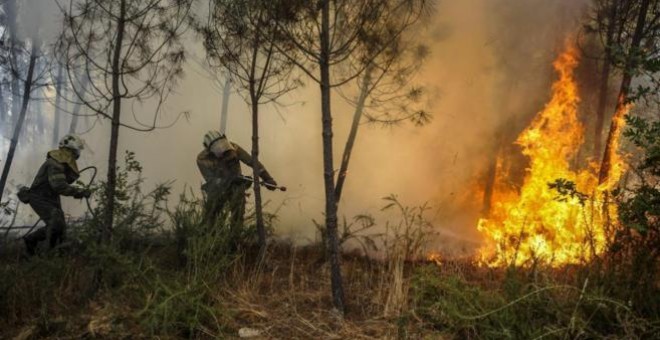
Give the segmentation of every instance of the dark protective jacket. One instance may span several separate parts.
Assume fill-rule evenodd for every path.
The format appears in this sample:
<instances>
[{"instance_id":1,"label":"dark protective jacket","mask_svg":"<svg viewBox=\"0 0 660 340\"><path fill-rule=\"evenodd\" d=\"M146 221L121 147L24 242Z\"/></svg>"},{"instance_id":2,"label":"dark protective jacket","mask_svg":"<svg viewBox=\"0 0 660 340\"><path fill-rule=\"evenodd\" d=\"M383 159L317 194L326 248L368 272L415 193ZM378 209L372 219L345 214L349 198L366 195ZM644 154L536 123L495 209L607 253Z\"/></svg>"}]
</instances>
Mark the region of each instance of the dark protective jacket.
<instances>
[{"instance_id":1,"label":"dark protective jacket","mask_svg":"<svg viewBox=\"0 0 660 340\"><path fill-rule=\"evenodd\" d=\"M60 201L60 195L69 196L82 195L83 189L70 185L79 178L79 171L72 151L64 148L59 149L48 152L46 160L40 168L25 198L21 200L29 204L41 219L46 223L46 227L40 228L34 232L25 236L25 240L28 254L34 255L39 242L48 239L52 249L63 240L66 226L65 218Z\"/></svg>"},{"instance_id":2,"label":"dark protective jacket","mask_svg":"<svg viewBox=\"0 0 660 340\"><path fill-rule=\"evenodd\" d=\"M236 150L236 157L218 157L206 149L199 153L197 157L197 164L199 169L207 184L221 184L217 182L230 183L242 174L240 165L240 161L249 166L253 167L251 155L237 144L233 143L232 144ZM259 161L258 168L261 169L259 176L265 181L272 181L273 178Z\"/></svg>"},{"instance_id":3,"label":"dark protective jacket","mask_svg":"<svg viewBox=\"0 0 660 340\"><path fill-rule=\"evenodd\" d=\"M48 152L46 161L42 165L37 173L29 190L31 195L51 199L57 199L60 195L65 196L73 196L81 193L83 189L70 185L79 178L79 171L73 154L69 149L62 148Z\"/></svg>"}]
</instances>

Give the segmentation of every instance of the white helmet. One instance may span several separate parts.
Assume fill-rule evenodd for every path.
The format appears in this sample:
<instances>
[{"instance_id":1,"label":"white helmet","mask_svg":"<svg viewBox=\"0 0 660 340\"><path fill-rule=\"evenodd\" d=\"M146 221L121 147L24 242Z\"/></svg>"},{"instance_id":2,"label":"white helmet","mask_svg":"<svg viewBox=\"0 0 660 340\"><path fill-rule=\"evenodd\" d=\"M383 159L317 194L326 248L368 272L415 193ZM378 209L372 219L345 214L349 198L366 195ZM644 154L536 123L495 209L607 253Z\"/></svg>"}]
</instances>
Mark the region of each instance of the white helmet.
<instances>
[{"instance_id":1,"label":"white helmet","mask_svg":"<svg viewBox=\"0 0 660 340\"><path fill-rule=\"evenodd\" d=\"M218 157L220 157L226 152L231 150L235 150L234 145L229 141L225 135L219 133L218 131L212 130L205 134L203 143L206 149L210 151Z\"/></svg>"},{"instance_id":2,"label":"white helmet","mask_svg":"<svg viewBox=\"0 0 660 340\"><path fill-rule=\"evenodd\" d=\"M79 157L81 152L84 148L85 143L83 139L77 135L73 134L67 134L60 140L59 145L60 148L65 148L69 149L73 151L76 157Z\"/></svg>"},{"instance_id":3,"label":"white helmet","mask_svg":"<svg viewBox=\"0 0 660 340\"><path fill-rule=\"evenodd\" d=\"M216 141L224 137L226 137L218 131L216 130L210 130L204 135L203 144L205 148L209 149L212 144Z\"/></svg>"}]
</instances>

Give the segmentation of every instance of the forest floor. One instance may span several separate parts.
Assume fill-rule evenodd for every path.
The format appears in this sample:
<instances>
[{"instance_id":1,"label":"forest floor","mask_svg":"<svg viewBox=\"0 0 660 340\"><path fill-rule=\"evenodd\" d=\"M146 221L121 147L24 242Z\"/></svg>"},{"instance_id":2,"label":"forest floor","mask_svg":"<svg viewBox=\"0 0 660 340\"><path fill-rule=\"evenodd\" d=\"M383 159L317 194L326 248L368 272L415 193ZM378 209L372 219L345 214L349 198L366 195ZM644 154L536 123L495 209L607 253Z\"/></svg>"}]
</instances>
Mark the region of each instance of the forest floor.
<instances>
[{"instance_id":1,"label":"forest floor","mask_svg":"<svg viewBox=\"0 0 660 340\"><path fill-rule=\"evenodd\" d=\"M494 269L481 267L466 260L435 262L412 262L399 259L375 260L356 254L344 254L342 265L347 307L344 318L332 306L328 265L319 246L296 247L286 243L272 245L264 263L259 266L253 262L252 250L247 249L226 263L217 258L195 259L196 265L182 265L175 244L162 244L157 246L131 245L132 249L139 247L141 251L121 254L103 253L104 260L74 247L25 259L21 243L3 245L0 260L0 338L14 339L147 338L236 338L250 336L254 339L481 339L514 338L660 338L660 319L642 313L629 304L608 296L589 281L581 267L568 267L560 269ZM102 270L102 283L95 285L98 269Z\"/></svg>"}]
</instances>

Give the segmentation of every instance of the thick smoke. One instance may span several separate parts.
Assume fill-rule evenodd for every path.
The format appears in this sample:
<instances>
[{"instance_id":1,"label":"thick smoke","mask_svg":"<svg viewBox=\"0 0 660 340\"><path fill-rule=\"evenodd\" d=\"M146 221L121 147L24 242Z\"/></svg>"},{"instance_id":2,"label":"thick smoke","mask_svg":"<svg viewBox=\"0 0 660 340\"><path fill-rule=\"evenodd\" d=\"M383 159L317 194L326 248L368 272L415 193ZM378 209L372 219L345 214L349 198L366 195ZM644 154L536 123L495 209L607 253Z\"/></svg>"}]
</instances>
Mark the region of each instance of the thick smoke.
<instances>
[{"instance_id":1,"label":"thick smoke","mask_svg":"<svg viewBox=\"0 0 660 340\"><path fill-rule=\"evenodd\" d=\"M429 216L439 234L437 248L444 250L470 249L480 241L476 226L482 198L475 188L479 186L500 138L510 144L547 99L552 78L551 62L578 26L578 21L584 13L584 1L562 0L472 0L440 2L429 27L421 36L427 37L432 52L419 77L435 97L432 102L433 121L425 127L415 127L410 124L389 128L363 125L359 133L339 213L348 218L361 213L374 213L382 226L389 217L380 213L384 196L396 193L404 204L415 205L430 202ZM266 191L267 210L278 213L275 230L278 235L302 242L315 239L317 230L312 220L321 221L324 206L319 88L309 84L282 100L285 105L263 107L261 121L261 159L278 182L290 189L285 193ZM167 103L161 122L163 126L175 119L181 111L190 111L190 119L179 121L174 127L146 134L123 129L120 134L120 150L133 150L143 165L148 184L175 179L172 205L176 200L176 195L187 187L199 192L201 177L196 167L195 158L201 147L202 136L207 130L219 128L222 91L196 60L204 59L200 43L191 43L188 50L198 58L189 58L185 77ZM230 138L248 150L251 144L249 109L238 95L232 95L227 132ZM93 152L82 156L81 165L95 164L106 172L109 122L100 122L85 136ZM337 167L351 120L352 109L335 94L333 105L335 137L335 157ZM32 174L43 157L44 148L22 144L15 169ZM126 105L124 117L149 112L147 107ZM82 212L81 203L66 201L73 214ZM51 110L41 113L52 117Z\"/></svg>"}]
</instances>

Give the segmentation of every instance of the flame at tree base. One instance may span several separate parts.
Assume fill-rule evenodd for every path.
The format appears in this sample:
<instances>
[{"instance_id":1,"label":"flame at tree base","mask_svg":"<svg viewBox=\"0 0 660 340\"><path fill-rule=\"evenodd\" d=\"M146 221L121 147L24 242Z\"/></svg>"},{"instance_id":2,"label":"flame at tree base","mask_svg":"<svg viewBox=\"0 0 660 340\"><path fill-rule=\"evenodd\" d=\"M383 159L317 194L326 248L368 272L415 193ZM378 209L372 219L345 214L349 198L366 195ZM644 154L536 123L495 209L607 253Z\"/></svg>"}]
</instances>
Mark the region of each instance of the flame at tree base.
<instances>
[{"instance_id":1,"label":"flame at tree base","mask_svg":"<svg viewBox=\"0 0 660 340\"><path fill-rule=\"evenodd\" d=\"M606 194L617 182L623 170L620 157L613 157L610 174L607 182L599 186L597 164L592 164L586 169L572 171L571 166L583 141L584 129L578 118L577 108L580 101L573 71L579 62L574 48L570 47L552 64L560 77L552 86L552 98L524 131L519 136L516 142L522 147L522 153L530 159L522 187L518 190L503 186L505 174L498 174L489 217L479 220L478 229L485 236L487 243L480 251L480 260L489 266L522 265L538 261L554 266L579 263L591 259L605 249L608 226L615 225L617 217L616 206L604 203ZM550 183L559 183L559 188L550 188ZM626 113L618 112L615 117L622 117ZM567 194L560 196L560 190Z\"/></svg>"}]
</instances>

